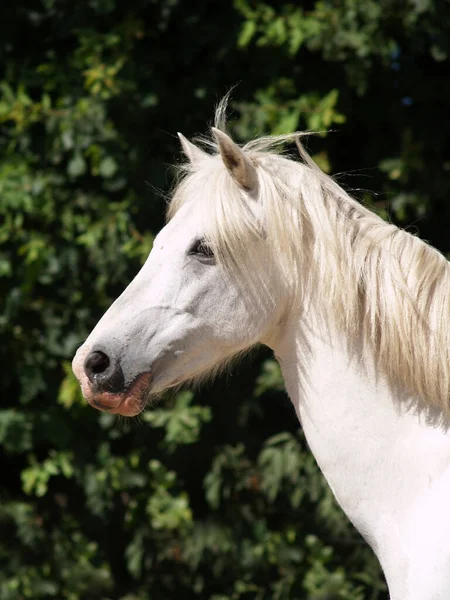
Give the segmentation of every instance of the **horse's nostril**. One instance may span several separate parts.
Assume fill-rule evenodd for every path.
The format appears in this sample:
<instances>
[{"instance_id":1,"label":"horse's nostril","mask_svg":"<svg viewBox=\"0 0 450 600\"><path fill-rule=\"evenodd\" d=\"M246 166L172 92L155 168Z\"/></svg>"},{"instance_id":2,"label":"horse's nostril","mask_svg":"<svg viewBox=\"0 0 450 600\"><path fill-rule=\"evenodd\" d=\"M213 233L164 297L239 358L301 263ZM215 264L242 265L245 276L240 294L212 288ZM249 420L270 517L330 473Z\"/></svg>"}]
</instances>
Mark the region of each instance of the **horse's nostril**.
<instances>
[{"instance_id":1,"label":"horse's nostril","mask_svg":"<svg viewBox=\"0 0 450 600\"><path fill-rule=\"evenodd\" d=\"M94 351L88 355L84 363L84 369L86 374L94 389L100 392L105 391L113 393L122 393L125 387L124 376L120 364L101 351Z\"/></svg>"},{"instance_id":2,"label":"horse's nostril","mask_svg":"<svg viewBox=\"0 0 450 600\"><path fill-rule=\"evenodd\" d=\"M103 373L107 370L110 365L110 360L107 355L100 351L96 351L89 354L85 361L84 366L85 371L90 381L92 377L97 374Z\"/></svg>"}]
</instances>

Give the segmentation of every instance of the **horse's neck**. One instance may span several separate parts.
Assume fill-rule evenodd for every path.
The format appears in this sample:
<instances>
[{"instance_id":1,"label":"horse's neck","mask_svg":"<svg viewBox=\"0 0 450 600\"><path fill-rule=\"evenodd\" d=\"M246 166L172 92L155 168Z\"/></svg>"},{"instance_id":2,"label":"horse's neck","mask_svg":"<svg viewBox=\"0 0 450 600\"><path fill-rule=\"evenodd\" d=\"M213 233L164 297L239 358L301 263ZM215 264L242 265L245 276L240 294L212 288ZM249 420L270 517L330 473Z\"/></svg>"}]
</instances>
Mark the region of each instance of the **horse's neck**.
<instances>
[{"instance_id":1,"label":"horse's neck","mask_svg":"<svg viewBox=\"0 0 450 600\"><path fill-rule=\"evenodd\" d=\"M273 347L282 367L288 392L292 400L312 451L340 505L378 555L388 581L392 600L433 600L450 597L450 436L438 419L419 413L414 404L398 397L373 368L362 368L357 359L350 359L343 343L327 340L306 331L304 326L294 320L283 328L283 333Z\"/></svg>"}]
</instances>

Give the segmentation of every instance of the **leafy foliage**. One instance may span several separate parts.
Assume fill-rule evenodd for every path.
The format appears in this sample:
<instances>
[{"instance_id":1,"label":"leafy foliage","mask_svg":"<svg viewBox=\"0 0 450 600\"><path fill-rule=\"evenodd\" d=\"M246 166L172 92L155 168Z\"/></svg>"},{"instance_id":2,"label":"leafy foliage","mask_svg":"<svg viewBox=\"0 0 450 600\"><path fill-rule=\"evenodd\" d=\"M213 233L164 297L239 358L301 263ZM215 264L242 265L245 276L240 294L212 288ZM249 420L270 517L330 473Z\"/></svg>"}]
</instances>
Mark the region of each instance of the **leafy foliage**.
<instances>
[{"instance_id":1,"label":"leafy foliage","mask_svg":"<svg viewBox=\"0 0 450 600\"><path fill-rule=\"evenodd\" d=\"M171 181L166 168L179 152L174 131L190 135L204 129L217 99L238 81L230 129L243 141L263 132L282 133L304 127L320 132L309 144L315 159L326 172L354 172L343 181L364 201L403 226L413 221L423 237L448 253L450 170L449 62L450 4L436 0L396 3L371 0L276 2L268 0L182 3L178 0L44 0L34 3L18 0L3 7L0 29L0 354L2 364L0 422L1 482L0 599L136 600L173 597L219 600L278 599L384 599L387 594L375 559L338 508L308 449L284 390L278 365L264 351L238 375L193 395L185 391L167 397L136 421L119 421L86 406L69 366L75 349L142 264L164 219L160 189L166 194Z\"/></svg>"}]
</instances>

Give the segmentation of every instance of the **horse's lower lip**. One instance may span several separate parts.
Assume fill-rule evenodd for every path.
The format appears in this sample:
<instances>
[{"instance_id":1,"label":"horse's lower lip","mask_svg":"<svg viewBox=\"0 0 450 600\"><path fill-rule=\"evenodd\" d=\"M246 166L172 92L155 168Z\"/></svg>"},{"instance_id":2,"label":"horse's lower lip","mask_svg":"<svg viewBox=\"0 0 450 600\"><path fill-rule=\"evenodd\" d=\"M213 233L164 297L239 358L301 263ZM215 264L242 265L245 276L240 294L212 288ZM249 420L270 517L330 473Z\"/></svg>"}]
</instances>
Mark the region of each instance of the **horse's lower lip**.
<instances>
[{"instance_id":1,"label":"horse's lower lip","mask_svg":"<svg viewBox=\"0 0 450 600\"><path fill-rule=\"evenodd\" d=\"M94 407L100 410L105 411L110 411L114 409L114 408L118 408L122 402L121 400L118 405L115 407L109 406L98 401L99 400L92 399L91 402Z\"/></svg>"},{"instance_id":2,"label":"horse's lower lip","mask_svg":"<svg viewBox=\"0 0 450 600\"><path fill-rule=\"evenodd\" d=\"M150 371L139 375L124 393L120 394L113 394L105 392L85 397L91 406L100 410L114 414L119 414L125 416L134 416L140 413L146 405L146 395L149 389L151 376Z\"/></svg>"}]
</instances>

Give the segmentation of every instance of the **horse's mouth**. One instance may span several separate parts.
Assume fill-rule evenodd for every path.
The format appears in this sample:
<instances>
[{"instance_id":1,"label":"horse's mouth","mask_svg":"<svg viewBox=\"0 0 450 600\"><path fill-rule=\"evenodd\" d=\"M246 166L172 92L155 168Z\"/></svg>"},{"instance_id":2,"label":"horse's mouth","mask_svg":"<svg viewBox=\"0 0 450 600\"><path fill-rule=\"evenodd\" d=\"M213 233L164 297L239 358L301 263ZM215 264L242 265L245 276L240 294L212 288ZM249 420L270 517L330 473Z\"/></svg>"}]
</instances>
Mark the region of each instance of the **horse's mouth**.
<instances>
[{"instance_id":1,"label":"horse's mouth","mask_svg":"<svg viewBox=\"0 0 450 600\"><path fill-rule=\"evenodd\" d=\"M83 391L86 401L95 408L102 411L129 417L138 415L145 407L149 393L150 383L152 376L150 372L146 372L139 375L125 392L118 394L105 391L96 393L91 389L83 389Z\"/></svg>"}]
</instances>

